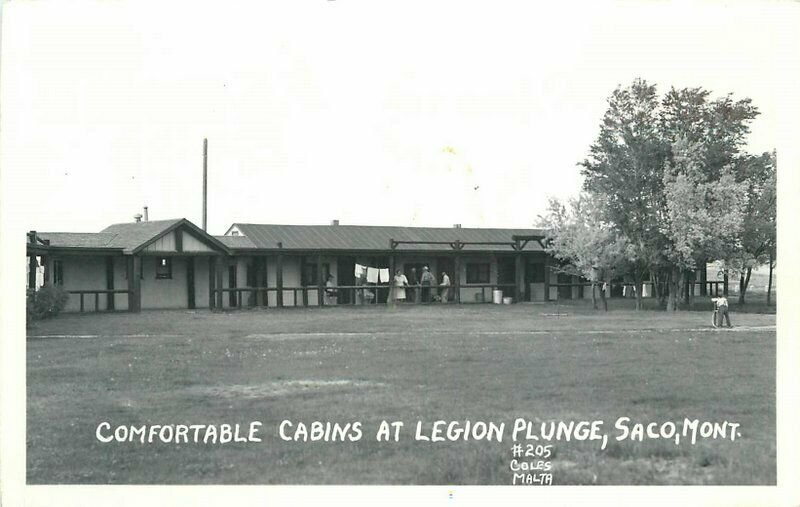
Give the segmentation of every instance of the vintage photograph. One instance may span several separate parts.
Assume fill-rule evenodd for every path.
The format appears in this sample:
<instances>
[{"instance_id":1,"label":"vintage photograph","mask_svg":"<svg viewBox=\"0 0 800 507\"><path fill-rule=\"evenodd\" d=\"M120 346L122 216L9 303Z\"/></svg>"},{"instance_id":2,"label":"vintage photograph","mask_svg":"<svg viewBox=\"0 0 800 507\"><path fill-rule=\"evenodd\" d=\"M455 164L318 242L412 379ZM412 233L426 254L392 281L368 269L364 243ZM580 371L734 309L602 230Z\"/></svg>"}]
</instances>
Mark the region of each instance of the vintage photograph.
<instances>
[{"instance_id":1,"label":"vintage photograph","mask_svg":"<svg viewBox=\"0 0 800 507\"><path fill-rule=\"evenodd\" d=\"M2 51L2 184L15 235L2 237L20 257L15 297L25 301L24 363L18 367L25 402L23 478L26 485L442 485L439 501L457 501L460 486L521 486L533 492L549 486L778 486L776 309L785 291L778 274L795 268L778 258L779 107L774 90L782 39L797 4L623 2L568 4L539 10L521 3L307 1L226 4L79 0L71 3L11 1L4 4Z\"/></svg>"}]
</instances>

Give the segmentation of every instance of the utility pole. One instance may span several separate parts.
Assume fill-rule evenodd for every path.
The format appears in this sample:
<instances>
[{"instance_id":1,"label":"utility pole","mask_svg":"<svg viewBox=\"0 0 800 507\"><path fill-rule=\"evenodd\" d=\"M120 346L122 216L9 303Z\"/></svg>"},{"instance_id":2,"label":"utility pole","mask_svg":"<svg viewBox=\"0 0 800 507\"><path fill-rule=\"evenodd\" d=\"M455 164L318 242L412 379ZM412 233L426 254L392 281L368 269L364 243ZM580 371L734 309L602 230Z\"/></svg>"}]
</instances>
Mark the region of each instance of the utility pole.
<instances>
[{"instance_id":1,"label":"utility pole","mask_svg":"<svg viewBox=\"0 0 800 507\"><path fill-rule=\"evenodd\" d=\"M203 149L203 186L202 209L202 227L203 231L207 231L207 148L208 144L207 142L207 138L204 138Z\"/></svg>"}]
</instances>

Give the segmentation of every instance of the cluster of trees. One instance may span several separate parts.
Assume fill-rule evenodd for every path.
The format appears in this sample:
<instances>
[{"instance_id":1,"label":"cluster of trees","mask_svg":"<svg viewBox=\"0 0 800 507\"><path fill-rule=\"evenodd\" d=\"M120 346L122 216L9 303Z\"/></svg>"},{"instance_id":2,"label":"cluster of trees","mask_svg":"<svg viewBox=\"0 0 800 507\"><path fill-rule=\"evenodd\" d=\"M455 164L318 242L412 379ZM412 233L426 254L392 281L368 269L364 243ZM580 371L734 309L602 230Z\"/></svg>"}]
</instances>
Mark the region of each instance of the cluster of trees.
<instances>
[{"instance_id":1,"label":"cluster of trees","mask_svg":"<svg viewBox=\"0 0 800 507\"><path fill-rule=\"evenodd\" d=\"M578 197L564 202L552 199L540 224L550 230L549 252L562 261L562 270L601 283L623 275L634 282L637 310L642 306L642 285L646 277L652 278L657 295L668 310L677 310L679 302L691 303L691 285L696 268L704 268L708 261L721 260L726 274L740 276L740 303L744 303L752 268L769 262L771 276L776 250L776 153L749 154L743 150L751 121L760 113L749 99L735 100L729 95L715 99L703 88L672 89L660 98L654 85L638 79L629 86L617 88L610 97L597 140L591 145L589 156L580 164L584 178L583 190Z\"/></svg>"}]
</instances>

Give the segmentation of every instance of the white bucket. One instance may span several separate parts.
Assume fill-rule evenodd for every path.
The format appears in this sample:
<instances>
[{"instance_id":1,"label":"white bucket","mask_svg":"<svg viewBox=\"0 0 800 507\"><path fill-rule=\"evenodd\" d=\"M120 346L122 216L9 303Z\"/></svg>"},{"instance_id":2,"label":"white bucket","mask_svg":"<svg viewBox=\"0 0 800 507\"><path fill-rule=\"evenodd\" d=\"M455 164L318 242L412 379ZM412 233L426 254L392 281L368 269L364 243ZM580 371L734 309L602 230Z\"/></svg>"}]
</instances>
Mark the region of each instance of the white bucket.
<instances>
[{"instance_id":1,"label":"white bucket","mask_svg":"<svg viewBox=\"0 0 800 507\"><path fill-rule=\"evenodd\" d=\"M513 298L509 297L504 297L503 299L503 303L504 305L508 305L512 304L512 302Z\"/></svg>"},{"instance_id":2,"label":"white bucket","mask_svg":"<svg viewBox=\"0 0 800 507\"><path fill-rule=\"evenodd\" d=\"M502 290L494 290L492 294L493 294L493 303L496 304L502 304L503 297L503 293Z\"/></svg>"}]
</instances>

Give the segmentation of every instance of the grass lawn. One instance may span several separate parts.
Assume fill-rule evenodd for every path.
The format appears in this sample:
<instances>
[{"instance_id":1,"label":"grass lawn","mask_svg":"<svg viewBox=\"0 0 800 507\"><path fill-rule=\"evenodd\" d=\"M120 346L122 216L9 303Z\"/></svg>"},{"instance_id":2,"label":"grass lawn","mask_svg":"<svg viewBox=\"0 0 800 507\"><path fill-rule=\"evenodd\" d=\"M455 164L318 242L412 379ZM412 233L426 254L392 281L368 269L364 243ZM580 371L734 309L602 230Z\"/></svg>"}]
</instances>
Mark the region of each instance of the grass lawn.
<instances>
[{"instance_id":1,"label":"grass lawn","mask_svg":"<svg viewBox=\"0 0 800 507\"><path fill-rule=\"evenodd\" d=\"M553 442L552 472L554 484L774 484L776 480L775 401L775 315L732 312L734 330L711 330L709 312L632 311L630 301L613 301L610 313L593 312L584 301L571 305L543 304L260 310L225 313L178 311L61 316L30 328L27 346L27 477L29 484L512 484L510 427L517 416L536 421L603 420L611 441L603 451L597 442ZM261 443L100 443L94 433L101 420L116 425L169 424L207 424L263 422ZM683 422L684 418L740 423L740 439L673 443L670 439L614 442L614 421L623 415L637 422ZM417 419L429 424L438 419L506 422L506 437L501 443L488 441L424 442L413 439ZM277 428L285 418L297 423L362 421L363 438L356 442L283 442ZM400 442L375 442L375 429L383 419L405 421Z\"/></svg>"}]
</instances>

